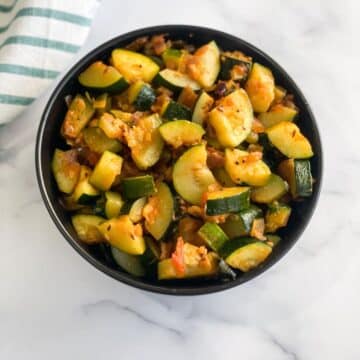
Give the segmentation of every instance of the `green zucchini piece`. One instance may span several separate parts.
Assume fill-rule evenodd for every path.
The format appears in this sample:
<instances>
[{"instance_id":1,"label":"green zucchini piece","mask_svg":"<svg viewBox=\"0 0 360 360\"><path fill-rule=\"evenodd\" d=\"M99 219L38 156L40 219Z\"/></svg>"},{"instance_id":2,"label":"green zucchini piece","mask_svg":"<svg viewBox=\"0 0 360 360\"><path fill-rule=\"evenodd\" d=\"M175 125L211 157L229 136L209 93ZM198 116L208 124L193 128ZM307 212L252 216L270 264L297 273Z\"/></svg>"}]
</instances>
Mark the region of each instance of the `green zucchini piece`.
<instances>
[{"instance_id":1,"label":"green zucchini piece","mask_svg":"<svg viewBox=\"0 0 360 360\"><path fill-rule=\"evenodd\" d=\"M202 91L197 100L195 104L192 116L192 121L200 125L203 125L208 116L210 110L214 103L214 99L204 91Z\"/></svg>"},{"instance_id":2,"label":"green zucchini piece","mask_svg":"<svg viewBox=\"0 0 360 360\"><path fill-rule=\"evenodd\" d=\"M275 83L273 75L270 69L257 63L254 63L248 79L245 85L245 89L250 99L254 112L266 112L269 108L275 97Z\"/></svg>"},{"instance_id":3,"label":"green zucchini piece","mask_svg":"<svg viewBox=\"0 0 360 360\"><path fill-rule=\"evenodd\" d=\"M215 223L210 222L206 222L198 231L198 235L202 238L209 247L216 252L218 252L224 245L229 239L220 226Z\"/></svg>"},{"instance_id":4,"label":"green zucchini piece","mask_svg":"<svg viewBox=\"0 0 360 360\"><path fill-rule=\"evenodd\" d=\"M104 241L104 238L98 228L101 223L105 221L105 219L101 217L94 215L77 214L72 216L71 220L74 228L80 240L90 245Z\"/></svg>"},{"instance_id":5,"label":"green zucchini piece","mask_svg":"<svg viewBox=\"0 0 360 360\"><path fill-rule=\"evenodd\" d=\"M313 180L311 172L311 165L309 160L299 160L289 159L281 162L278 167L278 172L280 176L288 182L290 188L290 192L293 198L302 197L308 197L312 195L312 190Z\"/></svg>"},{"instance_id":6,"label":"green zucchini piece","mask_svg":"<svg viewBox=\"0 0 360 360\"><path fill-rule=\"evenodd\" d=\"M251 58L247 57L239 51L235 51L233 52L226 52L222 53L220 57L221 63L221 68L219 78L223 80L229 80L231 79L235 81L245 82L251 70L252 62Z\"/></svg>"},{"instance_id":7,"label":"green zucchini piece","mask_svg":"<svg viewBox=\"0 0 360 360\"><path fill-rule=\"evenodd\" d=\"M271 171L264 161L260 159L253 159L252 154L248 152L237 149L225 149L225 169L229 175L232 181L238 184L242 183L246 183L253 186L261 186L265 185L268 181L271 175Z\"/></svg>"},{"instance_id":8,"label":"green zucchini piece","mask_svg":"<svg viewBox=\"0 0 360 360\"><path fill-rule=\"evenodd\" d=\"M185 106L172 100L168 101L170 102L165 103L161 115L164 119L170 120L179 119L183 119L190 120L191 118L191 110Z\"/></svg>"},{"instance_id":9,"label":"green zucchini piece","mask_svg":"<svg viewBox=\"0 0 360 360\"><path fill-rule=\"evenodd\" d=\"M93 106L89 100L84 96L77 94L74 99L73 99L65 116L61 131L63 136L67 138L75 139L80 133L90 120L94 114L95 110Z\"/></svg>"},{"instance_id":10,"label":"green zucchini piece","mask_svg":"<svg viewBox=\"0 0 360 360\"><path fill-rule=\"evenodd\" d=\"M254 205L250 205L249 209L245 209L236 214L232 214L227 218L225 222L220 225L222 229L227 235L231 239L249 234L251 230L254 220L262 216L262 210Z\"/></svg>"},{"instance_id":11,"label":"green zucchini piece","mask_svg":"<svg viewBox=\"0 0 360 360\"><path fill-rule=\"evenodd\" d=\"M110 110L111 108L111 97L107 94L109 93L104 93L95 98L95 99L93 102L93 106L96 111L97 115L101 115L105 112Z\"/></svg>"},{"instance_id":12,"label":"green zucchini piece","mask_svg":"<svg viewBox=\"0 0 360 360\"><path fill-rule=\"evenodd\" d=\"M275 95L274 102L276 103L280 103L285 97L287 92L286 89L285 89L280 86L275 86L275 90L274 91Z\"/></svg>"},{"instance_id":13,"label":"green zucchini piece","mask_svg":"<svg viewBox=\"0 0 360 360\"><path fill-rule=\"evenodd\" d=\"M73 202L82 205L90 205L94 203L100 196L100 192L94 187L89 183L89 179L92 173L91 169L87 167L82 165L80 173L79 181L76 186L73 193L70 196Z\"/></svg>"},{"instance_id":14,"label":"green zucchini piece","mask_svg":"<svg viewBox=\"0 0 360 360\"><path fill-rule=\"evenodd\" d=\"M174 70L178 70L181 61L186 53L184 50L171 48L167 48L162 54L161 56L166 68Z\"/></svg>"},{"instance_id":15,"label":"green zucchini piece","mask_svg":"<svg viewBox=\"0 0 360 360\"><path fill-rule=\"evenodd\" d=\"M124 205L124 201L119 193L115 192L114 192L109 191L105 192L105 214L108 219L114 218L119 216Z\"/></svg>"},{"instance_id":16,"label":"green zucchini piece","mask_svg":"<svg viewBox=\"0 0 360 360\"><path fill-rule=\"evenodd\" d=\"M160 158L163 149L164 143L159 131L159 127L162 123L157 113L142 118L138 121L137 125L129 129L127 139L127 143L131 150L131 154L132 158L139 169L145 170L154 165Z\"/></svg>"},{"instance_id":17,"label":"green zucchini piece","mask_svg":"<svg viewBox=\"0 0 360 360\"><path fill-rule=\"evenodd\" d=\"M55 149L52 161L52 168L53 174L57 184L59 190L64 193L68 194L72 193L78 181L80 174L81 167L77 160L77 154L75 150L63 151L59 149Z\"/></svg>"},{"instance_id":18,"label":"green zucchini piece","mask_svg":"<svg viewBox=\"0 0 360 360\"><path fill-rule=\"evenodd\" d=\"M146 270L142 263L141 258L141 256L137 255L132 255L122 251L112 246L111 249L111 253L114 260L117 265L124 270L130 274L138 277L142 277L146 275Z\"/></svg>"},{"instance_id":19,"label":"green zucchini piece","mask_svg":"<svg viewBox=\"0 0 360 360\"><path fill-rule=\"evenodd\" d=\"M303 135L298 127L294 123L287 121L283 121L267 129L266 132L270 141L281 153L290 158L299 159L304 159L312 157L313 153L311 145L307 138Z\"/></svg>"},{"instance_id":20,"label":"green zucchini piece","mask_svg":"<svg viewBox=\"0 0 360 360\"><path fill-rule=\"evenodd\" d=\"M97 163L92 174L91 175L89 181L92 185L101 190L106 191L110 189L114 182L116 177L121 173L121 170L123 161L122 157L114 153L109 151L105 151L102 155L100 159Z\"/></svg>"},{"instance_id":21,"label":"green zucchini piece","mask_svg":"<svg viewBox=\"0 0 360 360\"><path fill-rule=\"evenodd\" d=\"M157 185L157 192L149 197L147 202L143 209L143 215L145 219L145 227L148 232L157 240L161 239L166 233L173 219L174 215L174 208L175 206L173 197L168 185L162 182Z\"/></svg>"},{"instance_id":22,"label":"green zucchini piece","mask_svg":"<svg viewBox=\"0 0 360 360\"><path fill-rule=\"evenodd\" d=\"M142 212L147 200L145 196L134 201L132 205L131 206L129 213L130 220L134 223L136 223L140 222L143 218Z\"/></svg>"},{"instance_id":23,"label":"green zucchini piece","mask_svg":"<svg viewBox=\"0 0 360 360\"><path fill-rule=\"evenodd\" d=\"M221 255L225 260L227 264L236 269L246 272L250 270L255 268L265 261L267 257L271 254L272 250L270 246L265 243L253 238L248 238L240 238L234 239L226 243L224 247L221 250Z\"/></svg>"},{"instance_id":24,"label":"green zucchini piece","mask_svg":"<svg viewBox=\"0 0 360 360\"><path fill-rule=\"evenodd\" d=\"M298 112L297 111L296 109L280 104L275 104L277 105L272 106L268 112L260 113L258 116L258 118L264 126L266 128L268 128L277 124L283 121L293 121Z\"/></svg>"},{"instance_id":25,"label":"green zucchini piece","mask_svg":"<svg viewBox=\"0 0 360 360\"><path fill-rule=\"evenodd\" d=\"M173 172L173 182L175 190L177 191L179 195L189 202L196 205L200 205L203 194L207 191L209 186L216 183L216 180L207 166L206 159L207 161L207 152L204 144L197 145L184 152L174 165Z\"/></svg>"},{"instance_id":26,"label":"green zucchini piece","mask_svg":"<svg viewBox=\"0 0 360 360\"><path fill-rule=\"evenodd\" d=\"M159 72L153 81L153 85L157 87L162 86L178 94L183 88L188 87L195 91L200 89L200 85L195 81L185 74L179 72L175 70L168 69L164 69Z\"/></svg>"},{"instance_id":27,"label":"green zucchini piece","mask_svg":"<svg viewBox=\"0 0 360 360\"><path fill-rule=\"evenodd\" d=\"M153 176L149 175L144 175L142 176L130 177L123 179L121 183L122 187L122 193L126 199L135 199L154 194L156 191L156 189L154 181Z\"/></svg>"},{"instance_id":28,"label":"green zucchini piece","mask_svg":"<svg viewBox=\"0 0 360 360\"><path fill-rule=\"evenodd\" d=\"M235 280L237 276L236 272L222 259L220 259L219 264L219 273L222 278L229 278L233 280Z\"/></svg>"},{"instance_id":29,"label":"green zucchini piece","mask_svg":"<svg viewBox=\"0 0 360 360\"><path fill-rule=\"evenodd\" d=\"M224 188L224 189L207 193L206 198L206 202L205 209L206 215L212 216L222 214L235 213L247 208L250 206L250 191L249 187L232 187L230 188Z\"/></svg>"},{"instance_id":30,"label":"green zucchini piece","mask_svg":"<svg viewBox=\"0 0 360 360\"><path fill-rule=\"evenodd\" d=\"M129 103L135 106L136 110L141 111L145 111L149 110L156 99L155 93L151 86L147 84L142 81L138 81L131 85L128 91Z\"/></svg>"},{"instance_id":31,"label":"green zucchini piece","mask_svg":"<svg viewBox=\"0 0 360 360\"><path fill-rule=\"evenodd\" d=\"M105 152L105 151L109 151L115 153L119 153L122 149L122 145L119 141L115 139L111 139L107 137L102 129L97 127L88 127L83 130L84 141L89 148L93 151L101 154Z\"/></svg>"},{"instance_id":32,"label":"green zucchini piece","mask_svg":"<svg viewBox=\"0 0 360 360\"><path fill-rule=\"evenodd\" d=\"M117 92L121 92L126 89L129 85L128 83L118 70L112 66L105 65L102 61L97 61L92 64L83 72L79 75L78 79L81 85L91 90L96 91Z\"/></svg>"},{"instance_id":33,"label":"green zucchini piece","mask_svg":"<svg viewBox=\"0 0 360 360\"><path fill-rule=\"evenodd\" d=\"M279 176L271 173L269 180L265 186L254 188L251 191L251 200L257 203L270 203L280 198L287 193L288 189L288 184Z\"/></svg>"},{"instance_id":34,"label":"green zucchini piece","mask_svg":"<svg viewBox=\"0 0 360 360\"><path fill-rule=\"evenodd\" d=\"M106 221L100 224L99 227L100 232L101 232L106 240L113 246L129 254L136 255L140 255L144 253L146 249L146 245L143 237L143 233L142 228L140 224L133 224L130 219L128 215L121 215L121 216Z\"/></svg>"},{"instance_id":35,"label":"green zucchini piece","mask_svg":"<svg viewBox=\"0 0 360 360\"><path fill-rule=\"evenodd\" d=\"M238 89L218 101L217 105L209 114L209 121L214 130L221 145L225 147L235 147L245 140L251 131L253 120L253 113L250 101L246 93L243 89Z\"/></svg>"},{"instance_id":36,"label":"green zucchini piece","mask_svg":"<svg viewBox=\"0 0 360 360\"><path fill-rule=\"evenodd\" d=\"M291 214L291 209L288 205L276 203L269 204L268 209L265 216L265 231L268 232L272 233L276 232L279 228L284 227L287 225L289 218Z\"/></svg>"},{"instance_id":37,"label":"green zucchini piece","mask_svg":"<svg viewBox=\"0 0 360 360\"><path fill-rule=\"evenodd\" d=\"M217 78L220 71L220 52L218 47L215 41L209 42L209 43L198 48L190 60L187 65L187 69L190 76L192 78L199 83L202 87L207 88L211 87L215 82Z\"/></svg>"},{"instance_id":38,"label":"green zucchini piece","mask_svg":"<svg viewBox=\"0 0 360 360\"><path fill-rule=\"evenodd\" d=\"M217 181L224 187L233 187L237 185L232 181L232 180L226 170L222 167L218 168L211 169Z\"/></svg>"},{"instance_id":39,"label":"green zucchini piece","mask_svg":"<svg viewBox=\"0 0 360 360\"><path fill-rule=\"evenodd\" d=\"M136 81L141 80L148 83L152 81L152 80L159 71L160 67L150 58L142 54L128 50L124 49L116 49L112 51L111 60L113 66L124 76L126 80L132 83Z\"/></svg>"},{"instance_id":40,"label":"green zucchini piece","mask_svg":"<svg viewBox=\"0 0 360 360\"><path fill-rule=\"evenodd\" d=\"M166 143L176 148L183 146L195 145L201 142L202 137L205 133L205 130L198 124L191 122L187 120L177 120L168 122L160 126L159 130L162 137Z\"/></svg>"}]
</instances>

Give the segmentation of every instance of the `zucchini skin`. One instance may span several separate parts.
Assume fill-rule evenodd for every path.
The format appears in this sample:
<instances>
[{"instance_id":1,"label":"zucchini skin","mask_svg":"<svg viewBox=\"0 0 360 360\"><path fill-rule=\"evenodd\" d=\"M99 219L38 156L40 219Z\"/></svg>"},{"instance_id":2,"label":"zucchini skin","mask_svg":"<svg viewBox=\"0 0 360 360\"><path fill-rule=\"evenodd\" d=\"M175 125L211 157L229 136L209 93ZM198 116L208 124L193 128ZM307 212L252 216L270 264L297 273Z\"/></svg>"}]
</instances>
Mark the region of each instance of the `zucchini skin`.
<instances>
[{"instance_id":1,"label":"zucchini skin","mask_svg":"<svg viewBox=\"0 0 360 360\"><path fill-rule=\"evenodd\" d=\"M153 177L150 175L145 175L143 176L131 177L123 179L121 184L122 186L122 193L125 198L130 199L135 199L154 194L156 191L155 183Z\"/></svg>"},{"instance_id":2,"label":"zucchini skin","mask_svg":"<svg viewBox=\"0 0 360 360\"><path fill-rule=\"evenodd\" d=\"M216 252L218 252L224 245L229 239L228 237L221 228L220 226L215 223L207 222L198 230L198 234L206 243L210 248Z\"/></svg>"},{"instance_id":3,"label":"zucchini skin","mask_svg":"<svg viewBox=\"0 0 360 360\"><path fill-rule=\"evenodd\" d=\"M179 120L191 120L192 113L190 109L183 105L171 100L168 104L165 110L162 115L163 118L170 120L178 119Z\"/></svg>"}]
</instances>

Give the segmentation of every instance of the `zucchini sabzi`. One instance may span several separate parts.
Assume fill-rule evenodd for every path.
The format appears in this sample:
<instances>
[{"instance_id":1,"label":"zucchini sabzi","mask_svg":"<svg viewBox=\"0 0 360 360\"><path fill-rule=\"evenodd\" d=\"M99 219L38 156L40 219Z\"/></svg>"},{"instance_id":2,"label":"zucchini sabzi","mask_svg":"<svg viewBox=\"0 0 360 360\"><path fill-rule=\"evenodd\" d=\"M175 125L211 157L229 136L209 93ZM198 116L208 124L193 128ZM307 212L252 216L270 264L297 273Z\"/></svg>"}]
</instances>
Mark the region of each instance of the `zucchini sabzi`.
<instances>
[{"instance_id":1,"label":"zucchini sabzi","mask_svg":"<svg viewBox=\"0 0 360 360\"><path fill-rule=\"evenodd\" d=\"M80 240L90 246L100 246L115 267L134 276L164 281L194 278L234 278L263 264L281 240L280 235L291 220L293 208L300 199L311 196L314 181L311 170L312 145L301 129L301 112L286 89L279 85L270 69L238 50L224 52L214 40L196 47L191 44L175 42L162 34L155 39L141 40L143 52L125 48L114 48L109 59L102 58L88 65L78 76L78 93L72 94L60 131L64 142L54 151L51 166L61 205L70 212L74 231Z\"/></svg>"}]
</instances>

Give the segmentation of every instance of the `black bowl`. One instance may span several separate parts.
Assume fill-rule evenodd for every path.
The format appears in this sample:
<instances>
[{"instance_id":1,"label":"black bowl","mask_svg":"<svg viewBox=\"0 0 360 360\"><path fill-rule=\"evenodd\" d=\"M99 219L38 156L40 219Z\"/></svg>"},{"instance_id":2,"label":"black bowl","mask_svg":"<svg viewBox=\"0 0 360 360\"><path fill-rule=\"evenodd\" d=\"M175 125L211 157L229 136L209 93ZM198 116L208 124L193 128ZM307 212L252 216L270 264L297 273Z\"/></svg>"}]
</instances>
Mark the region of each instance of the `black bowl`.
<instances>
[{"instance_id":1,"label":"black bowl","mask_svg":"<svg viewBox=\"0 0 360 360\"><path fill-rule=\"evenodd\" d=\"M122 282L142 289L159 293L179 295L195 295L216 292L239 285L258 276L282 258L295 243L304 230L310 219L315 208L320 190L322 170L322 153L320 137L316 123L308 103L300 90L289 76L274 60L252 45L236 37L216 30L193 26L173 25L145 28L122 35L111 40L93 50L74 65L60 82L52 94L45 108L40 124L37 136L36 149L36 165L38 182L44 202L53 220L60 231L73 248L82 256L99 270ZM309 139L313 147L315 155L311 160L312 171L315 179L313 196L295 205L289 224L282 232L282 240L274 250L271 256L259 267L247 273L241 274L236 280L198 280L171 282L162 282L134 277L122 271L97 247L90 247L79 241L71 224L69 214L59 205L58 194L51 171L51 159L55 147L64 145L58 133L66 110L64 99L66 95L75 93L80 90L77 80L78 74L94 61L101 59L106 60L114 48L123 46L140 36L158 34L167 33L173 39L184 39L196 45L201 45L214 39L223 50L240 50L254 58L254 60L268 67L272 70L277 84L281 85L294 95L296 105L300 108L301 124L301 130Z\"/></svg>"}]
</instances>

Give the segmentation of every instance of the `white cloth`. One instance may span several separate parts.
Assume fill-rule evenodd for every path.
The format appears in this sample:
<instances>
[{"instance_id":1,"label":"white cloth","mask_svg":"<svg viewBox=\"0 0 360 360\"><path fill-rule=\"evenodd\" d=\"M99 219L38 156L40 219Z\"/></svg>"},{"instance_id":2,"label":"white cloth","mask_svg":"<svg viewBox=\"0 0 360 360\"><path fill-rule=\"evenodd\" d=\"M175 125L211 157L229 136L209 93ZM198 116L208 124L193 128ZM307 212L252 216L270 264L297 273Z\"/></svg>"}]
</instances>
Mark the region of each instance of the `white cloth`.
<instances>
[{"instance_id":1,"label":"white cloth","mask_svg":"<svg viewBox=\"0 0 360 360\"><path fill-rule=\"evenodd\" d=\"M99 0L0 0L0 125L9 122L25 109L49 84L59 73L83 44L88 34L93 16L99 3Z\"/></svg>"}]
</instances>

